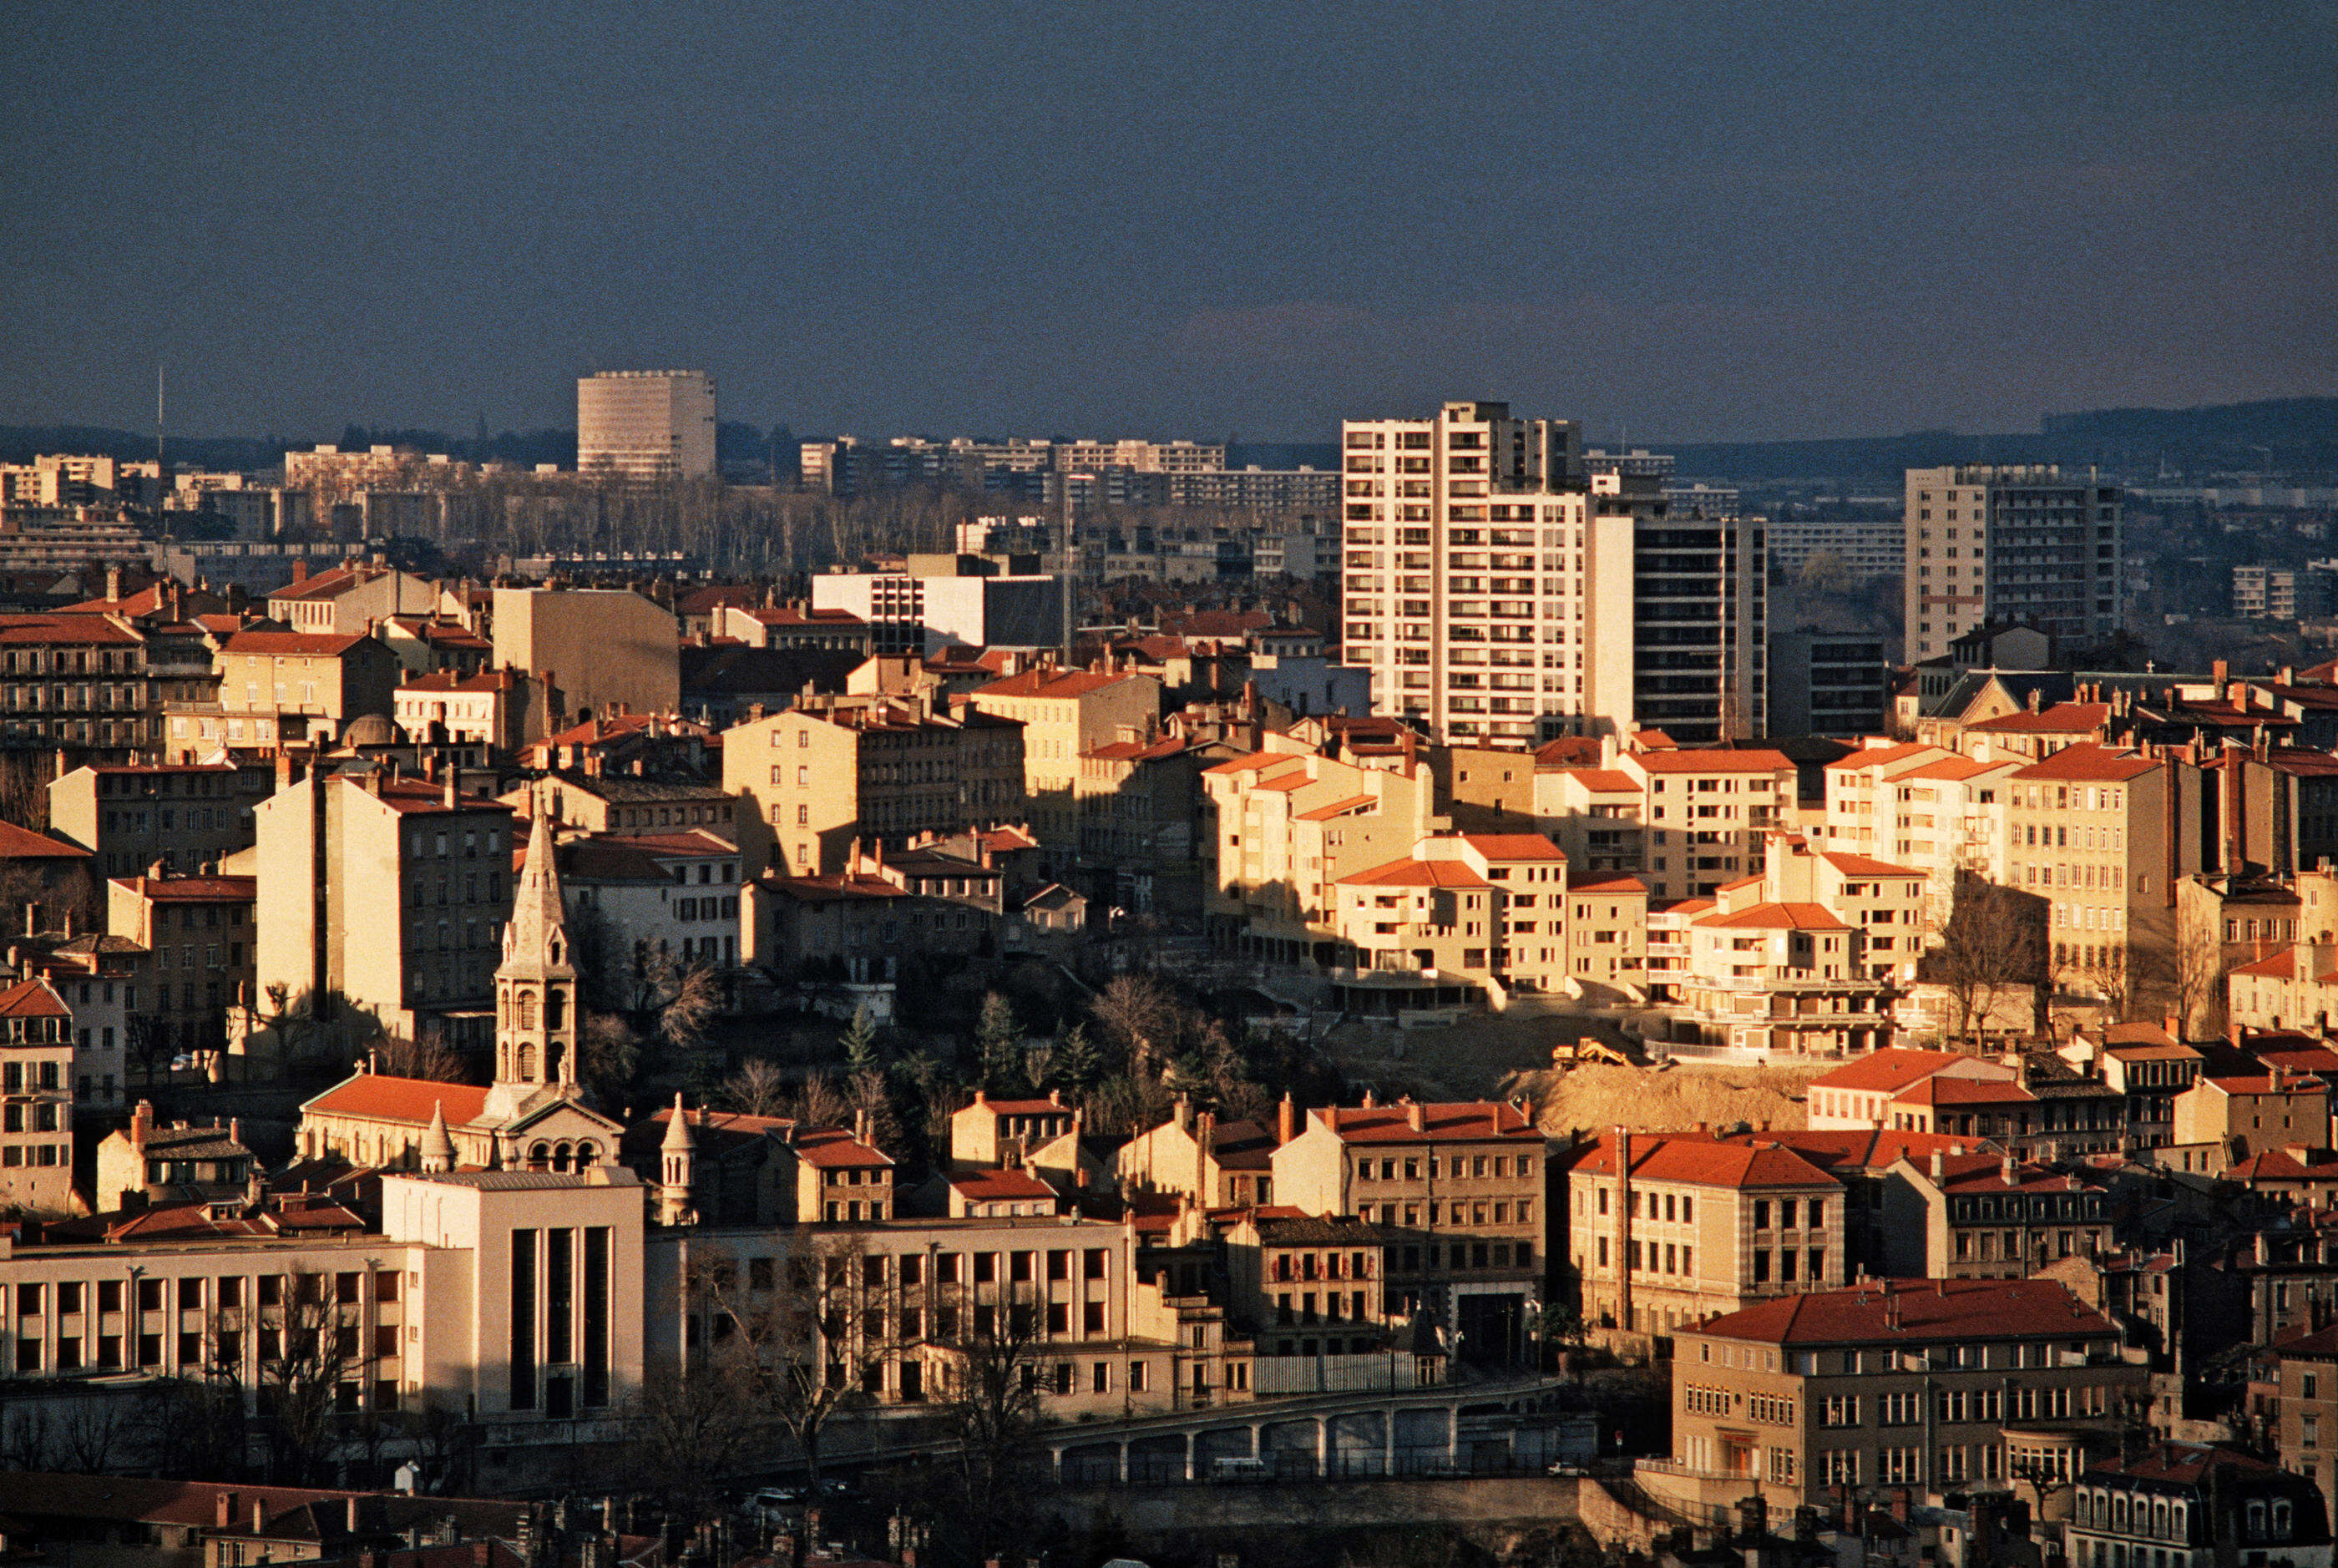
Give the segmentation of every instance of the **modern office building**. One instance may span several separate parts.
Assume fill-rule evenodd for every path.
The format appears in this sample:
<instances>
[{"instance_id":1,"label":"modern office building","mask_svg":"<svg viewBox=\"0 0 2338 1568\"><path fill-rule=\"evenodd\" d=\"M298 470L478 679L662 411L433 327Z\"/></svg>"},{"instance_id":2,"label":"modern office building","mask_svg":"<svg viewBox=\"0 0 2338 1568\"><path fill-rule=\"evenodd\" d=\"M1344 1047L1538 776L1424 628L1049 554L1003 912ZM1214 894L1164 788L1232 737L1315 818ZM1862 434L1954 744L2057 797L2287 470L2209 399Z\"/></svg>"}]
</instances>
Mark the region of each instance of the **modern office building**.
<instances>
[{"instance_id":1,"label":"modern office building","mask_svg":"<svg viewBox=\"0 0 2338 1568\"><path fill-rule=\"evenodd\" d=\"M1781 736L1813 736L1852 739L1881 732L1887 720L1889 664L1883 642L1873 637L1833 635L1808 626L1773 633L1770 639L1768 710L1770 732Z\"/></svg>"},{"instance_id":2,"label":"modern office building","mask_svg":"<svg viewBox=\"0 0 2338 1568\"><path fill-rule=\"evenodd\" d=\"M1943 654L1953 639L1984 621L2020 622L2061 638L2073 648L2107 639L2119 630L2123 547L2123 492L2093 474L2066 475L2054 465L1965 466L1907 470L1905 480L1904 636L1907 658L1918 662Z\"/></svg>"},{"instance_id":3,"label":"modern office building","mask_svg":"<svg viewBox=\"0 0 2338 1568\"><path fill-rule=\"evenodd\" d=\"M716 384L703 371L603 371L578 381L578 467L584 473L604 472L637 480L702 477L716 472Z\"/></svg>"},{"instance_id":4,"label":"modern office building","mask_svg":"<svg viewBox=\"0 0 2338 1568\"><path fill-rule=\"evenodd\" d=\"M1763 731L1763 530L1760 522L1724 516L1669 517L1663 487L1670 462L1645 453L1587 458L1571 421L1512 419L1505 403L1458 401L1427 418L1348 422L1343 427L1345 659L1372 670L1376 711L1425 719L1436 741L1525 748L1558 734L1661 728L1676 741L1695 744Z\"/></svg>"}]
</instances>

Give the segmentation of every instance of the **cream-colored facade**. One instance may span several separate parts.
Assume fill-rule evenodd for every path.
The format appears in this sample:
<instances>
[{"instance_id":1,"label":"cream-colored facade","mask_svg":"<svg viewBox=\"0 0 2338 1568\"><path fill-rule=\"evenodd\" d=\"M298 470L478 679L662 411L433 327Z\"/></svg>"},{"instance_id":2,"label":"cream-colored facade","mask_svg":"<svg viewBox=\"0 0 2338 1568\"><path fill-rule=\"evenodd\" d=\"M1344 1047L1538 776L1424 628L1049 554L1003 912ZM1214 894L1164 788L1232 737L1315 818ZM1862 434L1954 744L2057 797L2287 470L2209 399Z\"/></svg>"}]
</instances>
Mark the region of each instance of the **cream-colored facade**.
<instances>
[{"instance_id":1,"label":"cream-colored facade","mask_svg":"<svg viewBox=\"0 0 2338 1568\"><path fill-rule=\"evenodd\" d=\"M1716 1140L1702 1134L1631 1134L1628 1181L1618 1181L1620 1137L1612 1132L1575 1154L1568 1165L1565 1192L1566 1259L1586 1323L1661 1336L1767 1297L1834 1289L1847 1277L1843 1184L1790 1148Z\"/></svg>"},{"instance_id":2,"label":"cream-colored facade","mask_svg":"<svg viewBox=\"0 0 2338 1568\"><path fill-rule=\"evenodd\" d=\"M1514 992L1547 993L1564 989L1568 972L1567 863L1557 846L1537 834L1439 835L1421 839L1402 858L1341 877L1335 885L1331 925L1336 940L1354 956L1353 967L1386 977L1420 975L1449 985L1455 977L1480 986L1498 1006Z\"/></svg>"},{"instance_id":3,"label":"cream-colored facade","mask_svg":"<svg viewBox=\"0 0 2338 1568\"><path fill-rule=\"evenodd\" d=\"M64 1216L73 1207L74 1017L68 1006L47 980L27 978L0 992L0 1207L21 1207L35 1215Z\"/></svg>"},{"instance_id":4,"label":"cream-colored facade","mask_svg":"<svg viewBox=\"0 0 2338 1568\"><path fill-rule=\"evenodd\" d=\"M615 709L636 713L674 713L680 700L679 642L675 619L669 609L627 589L496 588L493 593L493 665L542 677L562 692L570 722L588 713L597 718Z\"/></svg>"},{"instance_id":5,"label":"cream-colored facade","mask_svg":"<svg viewBox=\"0 0 2338 1568\"><path fill-rule=\"evenodd\" d=\"M1712 896L1723 886L1763 870L1764 850L1773 829L1783 826L1795 807L1797 788L1795 766L1781 753L1764 750L1626 750L1616 758L1616 772L1635 780L1643 791L1646 858L1640 873L1655 903Z\"/></svg>"},{"instance_id":6,"label":"cream-colored facade","mask_svg":"<svg viewBox=\"0 0 2338 1568\"><path fill-rule=\"evenodd\" d=\"M1769 871L1721 888L1714 908L1689 918L1684 969L1668 977L1704 1043L1745 1049L1829 1054L1865 1052L1889 1044L1891 1029L1888 1004L1903 929L1910 943L1921 940L1912 924L1920 881L1913 873L1847 857L1812 856L1800 839L1780 835L1773 847ZM1891 941L1891 959L1879 963L1871 941Z\"/></svg>"},{"instance_id":7,"label":"cream-colored facade","mask_svg":"<svg viewBox=\"0 0 2338 1568\"><path fill-rule=\"evenodd\" d=\"M1577 426L1566 420L1515 420L1503 402L1451 401L1429 418L1347 422L1343 426L1344 644L1347 660L1372 670L1375 711L1421 717L1434 740L1525 749L1550 732L1665 725L1685 740L1761 732L1762 533L1759 524L1666 517L1659 482L1615 471L1586 473ZM1698 662L1673 665L1665 686L1639 681L1636 653L1659 643Z\"/></svg>"},{"instance_id":8,"label":"cream-colored facade","mask_svg":"<svg viewBox=\"0 0 2338 1568\"><path fill-rule=\"evenodd\" d=\"M1629 999L1645 1001L1647 980L1648 894L1643 881L1629 876L1610 876L1577 881L1569 888L1567 923L1567 979L1573 987L1596 986L1622 993Z\"/></svg>"},{"instance_id":9,"label":"cream-colored facade","mask_svg":"<svg viewBox=\"0 0 2338 1568\"><path fill-rule=\"evenodd\" d=\"M428 1026L443 1029L451 1045L484 1045L493 1034L493 982L499 931L509 912L511 808L458 793L452 784L399 777L378 769L361 775L329 775L314 770L255 808L257 888L256 1004L263 1024L283 1012L315 1020L316 1026L346 1028L349 1009L370 1018L361 1034L379 1029L415 1039Z\"/></svg>"},{"instance_id":10,"label":"cream-colored facade","mask_svg":"<svg viewBox=\"0 0 2338 1568\"><path fill-rule=\"evenodd\" d=\"M1214 886L1205 897L1205 911L1220 940L1238 940L1252 951L1292 960L1311 955L1330 962L1340 879L1404 857L1418 841L1448 824L1434 813L1434 782L1425 764L1399 759L1390 768L1363 767L1315 754L1290 738L1270 734L1266 750L1206 769L1201 775L1215 817Z\"/></svg>"},{"instance_id":11,"label":"cream-colored facade","mask_svg":"<svg viewBox=\"0 0 2338 1568\"><path fill-rule=\"evenodd\" d=\"M1109 673L1044 665L977 689L967 699L973 711L1023 725L1024 788L1033 825L1043 844L1061 849L1076 848L1079 841L1082 758L1115 740L1126 730L1147 731L1160 718L1162 683L1152 675Z\"/></svg>"},{"instance_id":12,"label":"cream-colored facade","mask_svg":"<svg viewBox=\"0 0 2338 1568\"><path fill-rule=\"evenodd\" d=\"M921 694L906 697L859 696L808 701L784 712L733 727L723 734L723 788L740 799L736 825L743 876L750 881L770 870L801 876L845 871L857 841L901 848L918 833L949 833L1018 819L1024 815L1025 730L1016 722L977 712L958 718L937 712Z\"/></svg>"}]
</instances>

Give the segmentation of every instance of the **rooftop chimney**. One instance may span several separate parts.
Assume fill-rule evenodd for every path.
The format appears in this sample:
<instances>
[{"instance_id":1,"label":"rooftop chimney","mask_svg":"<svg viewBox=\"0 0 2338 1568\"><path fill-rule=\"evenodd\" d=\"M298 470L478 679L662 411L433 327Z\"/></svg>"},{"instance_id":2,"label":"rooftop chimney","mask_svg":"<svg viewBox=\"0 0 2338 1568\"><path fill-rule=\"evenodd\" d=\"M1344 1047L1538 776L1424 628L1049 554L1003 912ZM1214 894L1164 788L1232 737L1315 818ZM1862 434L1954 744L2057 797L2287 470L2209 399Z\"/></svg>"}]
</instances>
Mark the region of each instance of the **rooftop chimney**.
<instances>
[{"instance_id":1,"label":"rooftop chimney","mask_svg":"<svg viewBox=\"0 0 2338 1568\"><path fill-rule=\"evenodd\" d=\"M1277 1113L1277 1146L1291 1143L1296 1135L1296 1107L1291 1095L1287 1091L1279 1102Z\"/></svg>"},{"instance_id":2,"label":"rooftop chimney","mask_svg":"<svg viewBox=\"0 0 2338 1568\"><path fill-rule=\"evenodd\" d=\"M1426 1117L1425 1105L1418 1102L1407 1102L1407 1122L1411 1131L1418 1132L1426 1132Z\"/></svg>"}]
</instances>

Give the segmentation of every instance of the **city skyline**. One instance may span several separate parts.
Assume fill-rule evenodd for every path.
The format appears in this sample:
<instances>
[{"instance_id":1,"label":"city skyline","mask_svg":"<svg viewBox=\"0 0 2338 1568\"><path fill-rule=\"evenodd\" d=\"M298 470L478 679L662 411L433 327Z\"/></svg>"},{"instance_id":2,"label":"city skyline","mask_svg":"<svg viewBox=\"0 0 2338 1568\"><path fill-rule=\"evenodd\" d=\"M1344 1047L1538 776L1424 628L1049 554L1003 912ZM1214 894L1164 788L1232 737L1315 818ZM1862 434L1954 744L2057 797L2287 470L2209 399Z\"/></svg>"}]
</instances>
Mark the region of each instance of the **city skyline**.
<instances>
[{"instance_id":1,"label":"city skyline","mask_svg":"<svg viewBox=\"0 0 2338 1568\"><path fill-rule=\"evenodd\" d=\"M608 9L553 24L484 22L437 10L312 22L26 6L10 16L5 116L22 187L0 268L12 303L0 422L144 426L158 361L171 366L173 430L336 430L345 424L520 429L561 425L578 374L636 365L703 365L733 416L805 430L1073 431L1318 440L1343 418L1391 416L1460 389L1579 416L1592 430L1665 442L2033 426L2039 413L2117 405L2183 406L2329 391L2337 345L2318 302L2330 292L2332 28L2303 16L2208 34L2182 14L2020 16L1965 5L1795 34L1695 8L1598 19L1554 9L1526 28L1376 12L1300 13L1236 37L1174 7L1142 27L1077 17L998 30L945 6L900 20L701 15L653 36Z\"/></svg>"}]
</instances>

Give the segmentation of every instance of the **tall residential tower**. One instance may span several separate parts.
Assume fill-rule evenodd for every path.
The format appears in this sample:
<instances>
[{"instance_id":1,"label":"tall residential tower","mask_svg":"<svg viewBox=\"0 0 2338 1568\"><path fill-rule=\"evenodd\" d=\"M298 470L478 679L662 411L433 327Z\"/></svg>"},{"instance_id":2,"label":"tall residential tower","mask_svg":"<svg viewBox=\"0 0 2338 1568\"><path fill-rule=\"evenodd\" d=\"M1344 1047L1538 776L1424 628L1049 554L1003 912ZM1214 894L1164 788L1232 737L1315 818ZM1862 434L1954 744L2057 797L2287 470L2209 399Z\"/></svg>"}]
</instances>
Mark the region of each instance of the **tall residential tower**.
<instances>
[{"instance_id":1,"label":"tall residential tower","mask_svg":"<svg viewBox=\"0 0 2338 1568\"><path fill-rule=\"evenodd\" d=\"M606 471L634 480L703 477L716 472L716 421L715 382L702 371L601 371L578 382L579 472Z\"/></svg>"},{"instance_id":2,"label":"tall residential tower","mask_svg":"<svg viewBox=\"0 0 2338 1568\"><path fill-rule=\"evenodd\" d=\"M1372 670L1375 710L1425 718L1437 741L1526 748L1557 734L1661 729L1685 744L1762 732L1764 601L1762 523L1690 508L1672 516L1660 473L1628 463L1587 463L1571 421L1512 419L1505 403L1459 401L1429 418L1347 422L1343 427L1345 662Z\"/></svg>"},{"instance_id":3,"label":"tall residential tower","mask_svg":"<svg viewBox=\"0 0 2338 1568\"><path fill-rule=\"evenodd\" d=\"M2018 622L2035 626L2072 646L2107 640L2120 629L2124 509L2119 486L2101 483L2094 474L2066 475L2054 465L2004 466L1965 466L1907 470L1905 476L1904 647L1911 662L1943 656L1954 639L1983 622Z\"/></svg>"}]
</instances>

